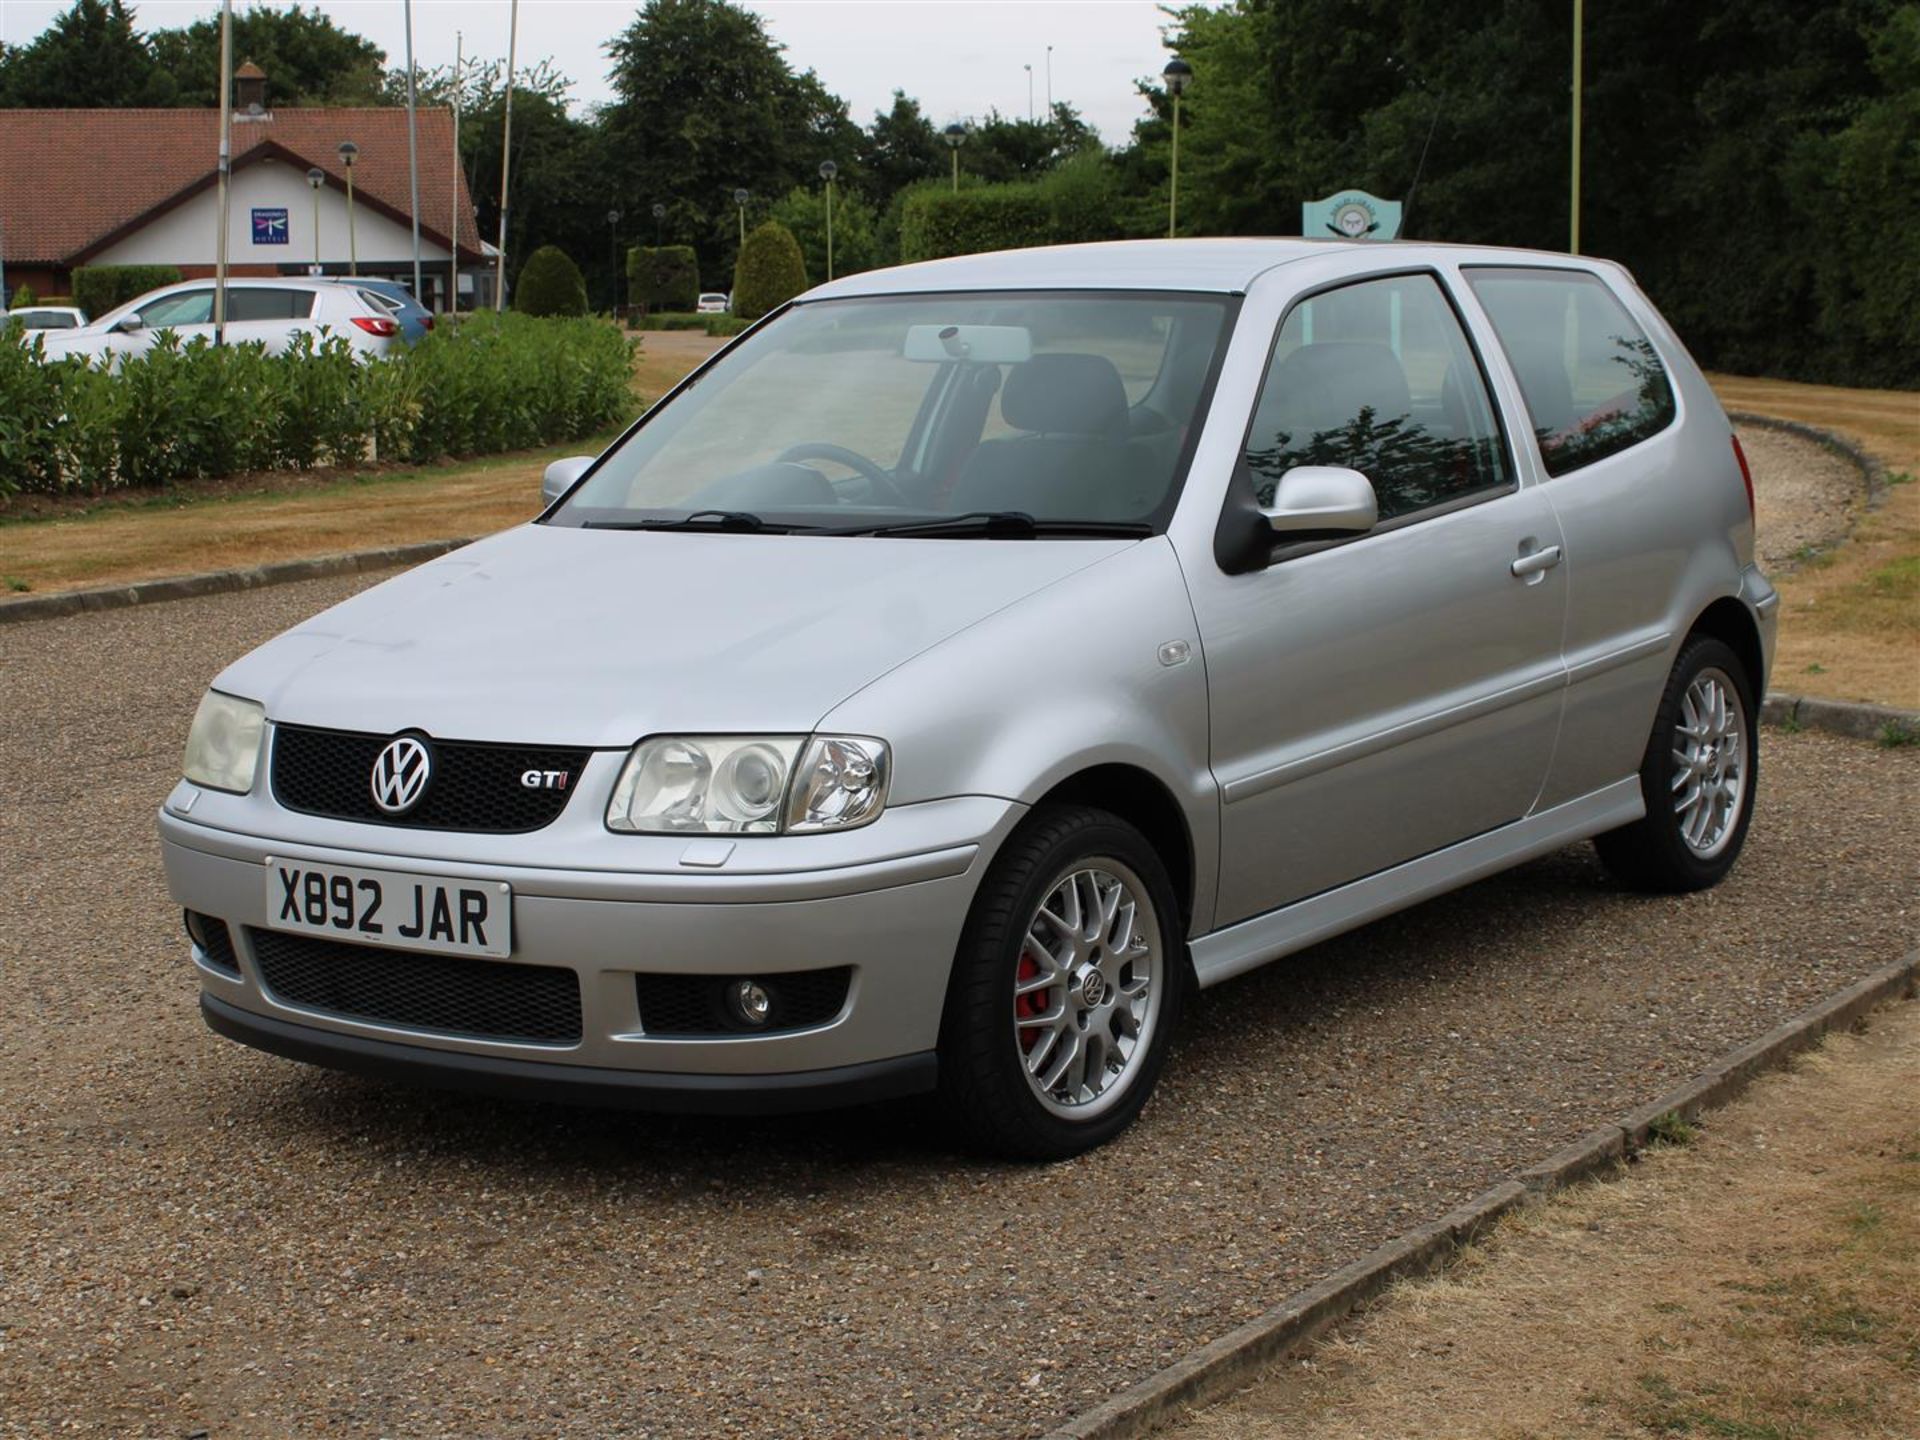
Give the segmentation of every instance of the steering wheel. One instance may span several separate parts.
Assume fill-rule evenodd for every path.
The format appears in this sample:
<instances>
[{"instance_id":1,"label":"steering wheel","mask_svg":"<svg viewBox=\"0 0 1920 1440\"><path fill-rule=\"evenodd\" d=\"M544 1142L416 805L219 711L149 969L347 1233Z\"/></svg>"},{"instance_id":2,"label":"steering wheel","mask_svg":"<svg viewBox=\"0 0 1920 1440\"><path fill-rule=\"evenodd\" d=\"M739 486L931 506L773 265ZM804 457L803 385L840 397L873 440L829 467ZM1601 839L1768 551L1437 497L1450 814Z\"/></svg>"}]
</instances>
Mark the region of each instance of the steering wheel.
<instances>
[{"instance_id":1,"label":"steering wheel","mask_svg":"<svg viewBox=\"0 0 1920 1440\"><path fill-rule=\"evenodd\" d=\"M890 474L875 462L850 449L833 443L815 441L796 444L781 452L775 459L781 463L795 463L811 459L832 461L856 472L868 481L876 498L905 508L911 505Z\"/></svg>"}]
</instances>

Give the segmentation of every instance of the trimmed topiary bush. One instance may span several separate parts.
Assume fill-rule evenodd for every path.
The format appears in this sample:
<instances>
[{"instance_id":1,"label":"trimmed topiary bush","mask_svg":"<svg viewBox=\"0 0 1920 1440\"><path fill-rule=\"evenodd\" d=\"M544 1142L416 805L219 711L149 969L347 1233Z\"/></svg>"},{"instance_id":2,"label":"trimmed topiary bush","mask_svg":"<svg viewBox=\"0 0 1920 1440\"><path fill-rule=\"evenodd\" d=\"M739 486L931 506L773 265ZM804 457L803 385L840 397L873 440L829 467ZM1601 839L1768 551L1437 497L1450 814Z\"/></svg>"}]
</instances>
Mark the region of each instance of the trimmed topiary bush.
<instances>
[{"instance_id":1,"label":"trimmed topiary bush","mask_svg":"<svg viewBox=\"0 0 1920 1440\"><path fill-rule=\"evenodd\" d=\"M697 255L692 246L634 247L628 251L627 270L630 304L651 311L692 311L697 303L700 286Z\"/></svg>"},{"instance_id":2,"label":"trimmed topiary bush","mask_svg":"<svg viewBox=\"0 0 1920 1440\"><path fill-rule=\"evenodd\" d=\"M778 222L768 221L749 233L737 259L732 295L735 315L747 321L757 319L809 288L803 253L793 233Z\"/></svg>"},{"instance_id":3,"label":"trimmed topiary bush","mask_svg":"<svg viewBox=\"0 0 1920 1440\"><path fill-rule=\"evenodd\" d=\"M180 282L182 275L176 267L165 265L130 265L126 266L89 266L77 268L72 275L73 301L93 319L99 319L109 311L160 287Z\"/></svg>"},{"instance_id":4,"label":"trimmed topiary bush","mask_svg":"<svg viewBox=\"0 0 1920 1440\"><path fill-rule=\"evenodd\" d=\"M10 308L17 309L37 304L35 293L29 285L23 283L15 290L10 303Z\"/></svg>"},{"instance_id":5,"label":"trimmed topiary bush","mask_svg":"<svg viewBox=\"0 0 1920 1440\"><path fill-rule=\"evenodd\" d=\"M535 250L522 267L513 299L513 308L520 313L532 316L584 316L589 312L584 277L575 262L556 246L548 245Z\"/></svg>"},{"instance_id":6,"label":"trimmed topiary bush","mask_svg":"<svg viewBox=\"0 0 1920 1440\"><path fill-rule=\"evenodd\" d=\"M903 206L900 236L900 259L904 263L951 256L1050 244L1053 238L1053 206L1041 186L1029 183L985 186L956 192L929 188L910 195Z\"/></svg>"}]
</instances>

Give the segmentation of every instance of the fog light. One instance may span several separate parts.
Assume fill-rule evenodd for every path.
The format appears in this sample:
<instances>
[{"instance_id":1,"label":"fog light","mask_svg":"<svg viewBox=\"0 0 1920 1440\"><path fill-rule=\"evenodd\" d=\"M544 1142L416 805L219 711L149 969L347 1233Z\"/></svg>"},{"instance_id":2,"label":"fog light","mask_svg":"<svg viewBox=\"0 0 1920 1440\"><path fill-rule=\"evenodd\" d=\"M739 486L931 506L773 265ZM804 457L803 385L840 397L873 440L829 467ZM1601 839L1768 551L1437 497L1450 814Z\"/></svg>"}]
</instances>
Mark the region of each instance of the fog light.
<instances>
[{"instance_id":1,"label":"fog light","mask_svg":"<svg viewBox=\"0 0 1920 1440\"><path fill-rule=\"evenodd\" d=\"M727 1004L733 1018L749 1028L761 1028L766 1026L771 1016L773 1001L769 991L754 980L744 979L731 982L726 989Z\"/></svg>"}]
</instances>

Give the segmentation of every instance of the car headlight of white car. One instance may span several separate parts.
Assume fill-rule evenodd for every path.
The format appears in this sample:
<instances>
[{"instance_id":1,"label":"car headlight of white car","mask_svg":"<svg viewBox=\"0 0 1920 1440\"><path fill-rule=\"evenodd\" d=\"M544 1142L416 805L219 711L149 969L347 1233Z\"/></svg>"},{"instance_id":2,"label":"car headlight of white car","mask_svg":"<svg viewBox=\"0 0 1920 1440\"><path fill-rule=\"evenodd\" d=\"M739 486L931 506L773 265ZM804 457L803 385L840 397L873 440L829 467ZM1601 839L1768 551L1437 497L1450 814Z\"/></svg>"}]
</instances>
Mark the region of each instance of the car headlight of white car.
<instances>
[{"instance_id":1,"label":"car headlight of white car","mask_svg":"<svg viewBox=\"0 0 1920 1440\"><path fill-rule=\"evenodd\" d=\"M875 820L885 807L891 755L887 743L868 737L817 735L813 736L661 736L642 741L631 752L614 787L606 818L609 829L633 833L718 833L757 834L804 833L855 828Z\"/></svg>"},{"instance_id":2,"label":"car headlight of white car","mask_svg":"<svg viewBox=\"0 0 1920 1440\"><path fill-rule=\"evenodd\" d=\"M244 794L252 789L264 730L264 707L257 703L209 689L201 701L192 721L182 769L186 780L209 789Z\"/></svg>"}]
</instances>

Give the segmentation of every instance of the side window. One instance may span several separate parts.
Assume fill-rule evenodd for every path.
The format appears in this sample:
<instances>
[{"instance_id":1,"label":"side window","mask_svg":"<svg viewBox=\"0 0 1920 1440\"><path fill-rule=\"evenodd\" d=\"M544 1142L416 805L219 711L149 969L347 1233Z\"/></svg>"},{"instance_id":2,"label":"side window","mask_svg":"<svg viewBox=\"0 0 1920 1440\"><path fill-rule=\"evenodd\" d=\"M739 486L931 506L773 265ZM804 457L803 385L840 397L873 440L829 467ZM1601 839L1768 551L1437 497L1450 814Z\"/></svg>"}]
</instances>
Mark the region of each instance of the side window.
<instances>
[{"instance_id":1,"label":"side window","mask_svg":"<svg viewBox=\"0 0 1920 1440\"><path fill-rule=\"evenodd\" d=\"M1247 441L1245 456L1260 504L1270 504L1280 476L1298 465L1334 465L1360 470L1374 485L1382 522L1481 492L1512 487L1512 475L1479 364L1456 316L1434 276L1412 275L1365 281L1314 296L1295 305L1281 327Z\"/></svg>"},{"instance_id":2,"label":"side window","mask_svg":"<svg viewBox=\"0 0 1920 1440\"><path fill-rule=\"evenodd\" d=\"M1677 410L1662 360L1638 325L1600 278L1582 272L1474 267L1465 271L1518 378L1549 475L1559 476L1630 447L1668 427Z\"/></svg>"},{"instance_id":3,"label":"side window","mask_svg":"<svg viewBox=\"0 0 1920 1440\"><path fill-rule=\"evenodd\" d=\"M168 296L144 306L138 313L145 327L157 329L192 324L210 323L212 318L213 293L210 288L183 292Z\"/></svg>"},{"instance_id":4,"label":"side window","mask_svg":"<svg viewBox=\"0 0 1920 1440\"><path fill-rule=\"evenodd\" d=\"M314 297L313 292L288 289L244 287L230 290L228 296L228 319L233 322L279 320L306 318L311 314Z\"/></svg>"}]
</instances>

